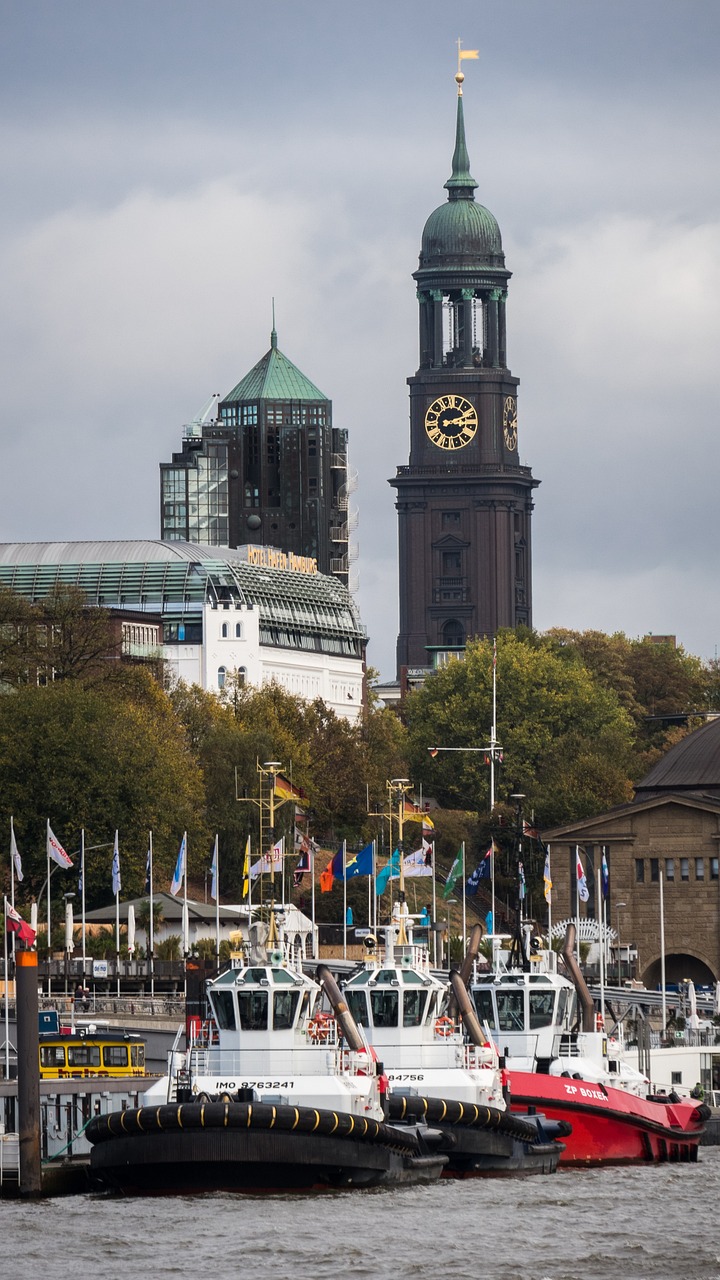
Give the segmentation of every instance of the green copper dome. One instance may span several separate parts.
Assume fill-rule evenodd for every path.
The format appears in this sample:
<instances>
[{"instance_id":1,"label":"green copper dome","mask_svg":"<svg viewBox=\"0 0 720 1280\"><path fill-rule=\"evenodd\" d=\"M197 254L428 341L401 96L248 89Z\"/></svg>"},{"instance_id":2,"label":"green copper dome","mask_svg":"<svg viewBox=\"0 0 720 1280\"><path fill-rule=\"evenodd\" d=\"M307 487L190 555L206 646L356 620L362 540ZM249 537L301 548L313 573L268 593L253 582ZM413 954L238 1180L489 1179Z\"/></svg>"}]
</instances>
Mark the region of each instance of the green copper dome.
<instances>
[{"instance_id":1,"label":"green copper dome","mask_svg":"<svg viewBox=\"0 0 720 1280\"><path fill-rule=\"evenodd\" d=\"M270 349L250 371L223 399L223 404L254 400L305 401L326 401L327 397L277 348L277 335L273 327Z\"/></svg>"},{"instance_id":2,"label":"green copper dome","mask_svg":"<svg viewBox=\"0 0 720 1280\"><path fill-rule=\"evenodd\" d=\"M456 266L484 266L492 268L505 267L500 230L495 217L485 208L476 202L474 193L477 185L469 170L469 159L466 145L462 96L458 95L455 151L453 156L452 173L445 186L448 191L448 200L431 214L424 227L419 267Z\"/></svg>"}]
</instances>

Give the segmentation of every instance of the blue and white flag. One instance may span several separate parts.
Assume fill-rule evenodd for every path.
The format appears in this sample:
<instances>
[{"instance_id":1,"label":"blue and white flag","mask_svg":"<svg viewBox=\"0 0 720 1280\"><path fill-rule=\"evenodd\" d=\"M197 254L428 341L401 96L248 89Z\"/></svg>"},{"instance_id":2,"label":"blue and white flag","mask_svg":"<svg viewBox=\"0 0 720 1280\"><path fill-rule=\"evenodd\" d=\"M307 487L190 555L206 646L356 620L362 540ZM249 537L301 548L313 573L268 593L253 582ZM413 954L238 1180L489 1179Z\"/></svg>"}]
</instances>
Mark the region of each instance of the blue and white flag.
<instances>
[{"instance_id":1,"label":"blue and white flag","mask_svg":"<svg viewBox=\"0 0 720 1280\"><path fill-rule=\"evenodd\" d=\"M218 888L218 835L216 834L212 861L211 866L211 879L210 896L213 900L217 900Z\"/></svg>"},{"instance_id":2,"label":"blue and white flag","mask_svg":"<svg viewBox=\"0 0 720 1280\"><path fill-rule=\"evenodd\" d=\"M480 881L483 877L483 861L473 871L467 880L465 888L467 896L474 897L477 893Z\"/></svg>"},{"instance_id":3,"label":"blue and white flag","mask_svg":"<svg viewBox=\"0 0 720 1280\"><path fill-rule=\"evenodd\" d=\"M118 832L116 829L114 840L114 848L112 866L112 886L114 895L118 895L121 889L121 882L119 852Z\"/></svg>"},{"instance_id":4,"label":"blue and white flag","mask_svg":"<svg viewBox=\"0 0 720 1280\"><path fill-rule=\"evenodd\" d=\"M176 897L182 887L185 871L187 833L185 832L182 838L179 850L175 869L170 888L170 894Z\"/></svg>"},{"instance_id":5,"label":"blue and white flag","mask_svg":"<svg viewBox=\"0 0 720 1280\"><path fill-rule=\"evenodd\" d=\"M609 873L605 847L603 845L601 869L601 878L602 894L603 898L607 899L609 892Z\"/></svg>"},{"instance_id":6,"label":"blue and white flag","mask_svg":"<svg viewBox=\"0 0 720 1280\"><path fill-rule=\"evenodd\" d=\"M519 886L518 890L520 902L524 901L526 894L526 886L523 863L519 861L518 866L518 876Z\"/></svg>"},{"instance_id":7,"label":"blue and white flag","mask_svg":"<svg viewBox=\"0 0 720 1280\"><path fill-rule=\"evenodd\" d=\"M576 862L577 890L580 901L587 902L589 898L589 891L585 873L580 856L579 847L576 846Z\"/></svg>"},{"instance_id":8,"label":"blue and white flag","mask_svg":"<svg viewBox=\"0 0 720 1280\"><path fill-rule=\"evenodd\" d=\"M376 880L376 895L379 896L384 892L390 879L399 878L400 872L400 868L399 864L400 858L399 851L397 848L393 851L390 861L377 873Z\"/></svg>"}]
</instances>

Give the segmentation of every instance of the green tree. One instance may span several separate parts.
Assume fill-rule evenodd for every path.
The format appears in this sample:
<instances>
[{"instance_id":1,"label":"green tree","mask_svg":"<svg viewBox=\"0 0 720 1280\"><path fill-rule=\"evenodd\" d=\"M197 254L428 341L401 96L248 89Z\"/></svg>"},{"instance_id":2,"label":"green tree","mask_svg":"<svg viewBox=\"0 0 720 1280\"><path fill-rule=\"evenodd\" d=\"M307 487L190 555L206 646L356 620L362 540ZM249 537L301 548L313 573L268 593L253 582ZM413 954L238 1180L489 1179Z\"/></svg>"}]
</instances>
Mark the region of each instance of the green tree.
<instances>
[{"instance_id":1,"label":"green tree","mask_svg":"<svg viewBox=\"0 0 720 1280\"><path fill-rule=\"evenodd\" d=\"M496 797L504 800L513 791L525 795L525 811L535 810L539 823L548 826L596 812L629 798L634 725L613 691L596 681L579 660L565 661L542 637L505 631L498 635L497 671L498 693L498 739L503 749L503 766L498 770ZM412 774L444 807L473 807L486 814L489 808L489 769L482 752L440 753L432 760L428 752L429 745L481 747L487 744L492 715L492 645L488 640L469 643L464 660L452 663L429 679L423 688L409 698L407 709Z\"/></svg>"},{"instance_id":2,"label":"green tree","mask_svg":"<svg viewBox=\"0 0 720 1280\"><path fill-rule=\"evenodd\" d=\"M147 673L137 670L130 689L108 684L92 688L74 680L42 687L28 686L0 696L0 820L5 831L12 813L26 874L24 889L36 894L46 874L45 825L47 817L71 856L79 849L81 827L85 829L86 857L85 889L88 906L100 905L111 899L111 848L91 849L97 845L111 845L116 827L119 831L123 894L139 895L144 884L148 831L153 830L156 877L171 874L183 829L189 831L191 856L198 844L207 845L202 774L187 746L183 728L175 718L168 698ZM69 884L73 875L58 870L55 877Z\"/></svg>"}]
</instances>

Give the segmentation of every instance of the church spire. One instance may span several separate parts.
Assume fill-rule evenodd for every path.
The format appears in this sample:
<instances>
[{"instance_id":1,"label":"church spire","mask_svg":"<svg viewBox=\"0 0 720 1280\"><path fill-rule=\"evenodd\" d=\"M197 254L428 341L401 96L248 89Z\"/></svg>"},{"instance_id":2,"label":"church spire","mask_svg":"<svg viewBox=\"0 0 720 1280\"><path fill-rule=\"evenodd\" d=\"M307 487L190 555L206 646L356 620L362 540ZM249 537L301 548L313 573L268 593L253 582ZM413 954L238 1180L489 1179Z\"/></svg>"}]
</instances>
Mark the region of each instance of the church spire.
<instances>
[{"instance_id":1,"label":"church spire","mask_svg":"<svg viewBox=\"0 0 720 1280\"><path fill-rule=\"evenodd\" d=\"M275 316L275 300L273 296L272 301L272 319L271 342L271 349L277 349L277 336Z\"/></svg>"},{"instance_id":2,"label":"church spire","mask_svg":"<svg viewBox=\"0 0 720 1280\"><path fill-rule=\"evenodd\" d=\"M466 144L463 105L462 90L462 81L464 77L461 72L455 77L458 82L457 116L455 148L452 161L452 175L444 185L449 192L449 200L474 200L474 192L478 185L471 173L469 167L469 158Z\"/></svg>"}]
</instances>

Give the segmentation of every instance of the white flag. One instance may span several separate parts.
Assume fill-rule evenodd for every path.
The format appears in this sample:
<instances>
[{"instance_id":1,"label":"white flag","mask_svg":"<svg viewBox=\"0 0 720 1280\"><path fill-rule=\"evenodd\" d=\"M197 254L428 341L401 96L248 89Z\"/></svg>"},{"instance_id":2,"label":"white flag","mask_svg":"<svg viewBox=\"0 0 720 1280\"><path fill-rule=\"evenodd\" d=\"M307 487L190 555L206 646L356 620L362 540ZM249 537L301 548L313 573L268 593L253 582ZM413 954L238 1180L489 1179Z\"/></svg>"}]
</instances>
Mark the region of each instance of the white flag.
<instances>
[{"instance_id":1,"label":"white flag","mask_svg":"<svg viewBox=\"0 0 720 1280\"><path fill-rule=\"evenodd\" d=\"M589 897L589 891L585 874L580 856L579 850L576 846L577 867L576 871L577 877L577 882L579 899L584 902L588 901Z\"/></svg>"},{"instance_id":2,"label":"white flag","mask_svg":"<svg viewBox=\"0 0 720 1280\"><path fill-rule=\"evenodd\" d=\"M218 894L218 834L215 838L213 857L211 867L211 878L210 897L216 901Z\"/></svg>"},{"instance_id":3,"label":"white flag","mask_svg":"<svg viewBox=\"0 0 720 1280\"><path fill-rule=\"evenodd\" d=\"M176 897L183 883L185 868L187 833L184 833L180 846L173 877L170 888L170 893Z\"/></svg>"},{"instance_id":4,"label":"white flag","mask_svg":"<svg viewBox=\"0 0 720 1280\"><path fill-rule=\"evenodd\" d=\"M17 847L13 822L11 818L11 843L10 841L11 856L14 864L16 877L19 883L23 881L23 875L21 858Z\"/></svg>"},{"instance_id":5,"label":"white flag","mask_svg":"<svg viewBox=\"0 0 720 1280\"><path fill-rule=\"evenodd\" d=\"M403 862L404 875L412 877L431 877L433 873L432 862L432 845L423 838L422 846L418 849L404 857Z\"/></svg>"},{"instance_id":6,"label":"white flag","mask_svg":"<svg viewBox=\"0 0 720 1280\"><path fill-rule=\"evenodd\" d=\"M68 869L73 866L73 862L57 838L52 831L48 819L47 824L47 852L49 857L64 869Z\"/></svg>"}]
</instances>

